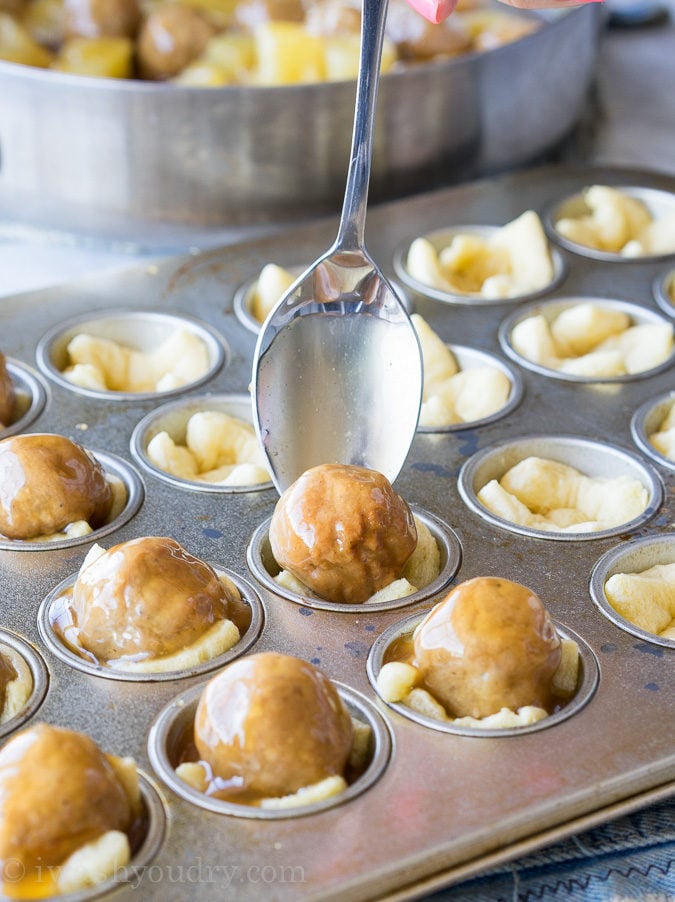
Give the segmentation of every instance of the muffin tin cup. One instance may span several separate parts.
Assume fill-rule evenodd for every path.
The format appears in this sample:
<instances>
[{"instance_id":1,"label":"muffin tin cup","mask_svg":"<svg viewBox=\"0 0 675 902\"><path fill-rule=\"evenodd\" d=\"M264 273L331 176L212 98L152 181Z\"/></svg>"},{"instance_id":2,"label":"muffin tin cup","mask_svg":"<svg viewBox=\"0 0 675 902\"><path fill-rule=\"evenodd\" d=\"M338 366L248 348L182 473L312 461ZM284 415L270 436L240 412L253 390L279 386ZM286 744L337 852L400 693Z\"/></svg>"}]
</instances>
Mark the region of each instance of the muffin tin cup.
<instances>
[{"instance_id":1,"label":"muffin tin cup","mask_svg":"<svg viewBox=\"0 0 675 902\"><path fill-rule=\"evenodd\" d=\"M675 563L675 531L655 536L640 538L628 543L624 543L609 550L598 560L592 571L590 581L590 594L594 603L604 616L622 630L647 642L675 650L675 641L644 630L619 614L609 602L605 594L604 585L611 576L618 573L639 573L655 565Z\"/></svg>"},{"instance_id":2,"label":"muffin tin cup","mask_svg":"<svg viewBox=\"0 0 675 902\"><path fill-rule=\"evenodd\" d=\"M40 707L47 693L49 679L47 667L40 653L22 637L15 633L4 629L0 629L0 654L8 650L19 656L28 667L32 680L32 689L25 705L17 714L0 725L0 740L4 739L32 718Z\"/></svg>"},{"instance_id":3,"label":"muffin tin cup","mask_svg":"<svg viewBox=\"0 0 675 902\"><path fill-rule=\"evenodd\" d=\"M579 674L576 693L565 706L558 711L535 723L519 727L501 728L486 728L463 726L440 720L419 713L402 703L382 702L402 716L423 726L439 732L479 738L494 737L515 737L548 729L575 715L589 702L596 690L599 682L599 667L597 659L591 648L578 634L554 621L555 628L561 639L572 639L577 643L579 650ZM367 672L370 683L377 694L377 679L384 662L386 652L393 642L411 635L427 614L417 613L391 626L377 637L372 646L367 659Z\"/></svg>"},{"instance_id":4,"label":"muffin tin cup","mask_svg":"<svg viewBox=\"0 0 675 902\"><path fill-rule=\"evenodd\" d=\"M511 337L514 328L524 320L541 314L550 325L557 316L565 310L580 304L591 304L604 309L626 313L631 319L631 325L660 324L669 324L661 315L644 307L624 301L592 297L566 297L542 302L519 308L504 319L498 329L498 338L501 348L508 357L526 369L559 381L587 384L631 382L658 374L672 366L675 359L675 345L666 360L655 366L636 373L612 376L586 376L563 372L532 361L520 354L512 344Z\"/></svg>"},{"instance_id":5,"label":"muffin tin cup","mask_svg":"<svg viewBox=\"0 0 675 902\"><path fill-rule=\"evenodd\" d=\"M555 224L562 218L576 218L591 213L584 200L583 192L579 192L554 203L543 215L544 226L550 238L573 253L601 261L627 263L651 262L668 259L674 253L645 255L635 257L623 256L619 253L604 251L588 247L565 237L558 232ZM667 191L636 186L613 185L613 187L630 197L643 202L655 219L675 211L675 194Z\"/></svg>"},{"instance_id":6,"label":"muffin tin cup","mask_svg":"<svg viewBox=\"0 0 675 902\"><path fill-rule=\"evenodd\" d=\"M277 583L273 577L279 573L281 569L275 560L270 546L269 537L270 518L263 522L254 533L247 549L247 563L254 577L270 592L296 604L316 609L344 613L368 613L392 610L417 604L441 592L450 582L457 572L461 563L462 551L460 542L454 531L439 519L411 503L410 509L428 528L438 544L441 555L441 569L435 580L411 595L390 601L355 604L343 604L297 594L286 589Z\"/></svg>"},{"instance_id":7,"label":"muffin tin cup","mask_svg":"<svg viewBox=\"0 0 675 902\"><path fill-rule=\"evenodd\" d=\"M217 411L225 413L252 424L252 411L250 395L240 394L215 394L176 400L154 410L148 414L137 424L132 433L130 447L134 459L148 472L158 479L182 489L204 493L231 494L253 492L273 488L272 480L248 485L220 485L198 480L191 480L176 476L163 470L151 461L147 454L147 445L159 432L166 431L176 444L184 444L188 419L195 413L207 411Z\"/></svg>"},{"instance_id":8,"label":"muffin tin cup","mask_svg":"<svg viewBox=\"0 0 675 902\"><path fill-rule=\"evenodd\" d=\"M48 395L47 387L43 381L42 377L30 367L19 361L8 357L6 361L7 369L15 389L16 395L14 417L12 423L0 428L0 439L8 438L25 430L37 419L44 409Z\"/></svg>"},{"instance_id":9,"label":"muffin tin cup","mask_svg":"<svg viewBox=\"0 0 675 902\"><path fill-rule=\"evenodd\" d=\"M529 435L518 439L504 440L477 452L462 465L458 478L458 491L464 503L484 520L507 531L535 538L567 542L589 541L625 534L647 522L659 510L664 498L663 482L653 468L631 453L615 446L576 436ZM478 500L477 493L492 479L499 479L513 466L531 455L563 463L592 478L612 478L624 475L637 479L648 491L649 499L646 508L638 517L613 527L593 532L547 531L519 525L495 515Z\"/></svg>"},{"instance_id":10,"label":"muffin tin cup","mask_svg":"<svg viewBox=\"0 0 675 902\"><path fill-rule=\"evenodd\" d=\"M663 467L675 472L675 460L670 459L656 449L649 440L649 436L658 431L660 425L671 407L675 402L675 389L645 402L635 411L631 419L631 434L636 445L646 454Z\"/></svg>"},{"instance_id":11,"label":"muffin tin cup","mask_svg":"<svg viewBox=\"0 0 675 902\"><path fill-rule=\"evenodd\" d=\"M41 638L52 653L62 661L80 672L110 680L141 683L173 681L201 675L223 666L247 652L259 638L264 624L264 608L259 595L250 583L229 570L212 565L217 573L228 577L236 586L251 612L251 622L237 643L224 653L200 664L181 670L161 672L131 672L98 663L78 654L63 642L53 625L52 614L60 596L72 589L78 574L71 575L54 588L43 600L38 611L38 627Z\"/></svg>"},{"instance_id":12,"label":"muffin tin cup","mask_svg":"<svg viewBox=\"0 0 675 902\"><path fill-rule=\"evenodd\" d=\"M88 902L129 884L139 887L145 877L150 876L151 864L163 845L167 828L167 819L165 806L159 791L154 782L143 771L138 770L139 787L146 823L146 830L139 848L133 853L128 865L116 867L110 878L92 886L73 892L60 894L54 897L61 902Z\"/></svg>"},{"instance_id":13,"label":"muffin tin cup","mask_svg":"<svg viewBox=\"0 0 675 902\"><path fill-rule=\"evenodd\" d=\"M0 551L25 552L37 553L67 549L95 542L125 525L139 510L144 500L145 490L140 476L132 466L116 455L87 449L101 465L107 475L116 477L123 483L127 496L125 506L116 517L86 535L50 541L11 540L0 536Z\"/></svg>"},{"instance_id":14,"label":"muffin tin cup","mask_svg":"<svg viewBox=\"0 0 675 902\"><path fill-rule=\"evenodd\" d=\"M39 341L36 351L36 357L39 368L48 378L61 387L88 397L111 401L133 401L172 397L201 386L211 379L228 361L230 356L229 348L223 337L208 324L184 313L171 314L153 310L117 309L113 312L81 315L60 323L47 332ZM68 364L67 345L76 335L85 333L141 351L153 351L178 328L185 328L200 339L206 346L209 358L209 365L206 372L197 379L175 388L163 391L135 392L92 389L76 385L65 378L62 372Z\"/></svg>"},{"instance_id":15,"label":"muffin tin cup","mask_svg":"<svg viewBox=\"0 0 675 902\"><path fill-rule=\"evenodd\" d=\"M566 273L565 261L556 247L548 246L553 268L553 276L550 282L539 289L510 297L487 298L475 293L452 293L424 284L410 275L406 262L408 252L414 237L398 247L394 254L393 265L395 273L406 288L420 295L449 305L490 306L523 302L538 297L555 289L562 281ZM491 238L500 230L501 226L479 225L458 225L451 228L440 229L417 236L425 238L433 245L437 252L451 243L452 239L459 235L471 235L486 239Z\"/></svg>"},{"instance_id":16,"label":"muffin tin cup","mask_svg":"<svg viewBox=\"0 0 675 902\"><path fill-rule=\"evenodd\" d=\"M371 702L353 688L334 681L334 685L352 717L370 726L372 733L372 757L365 771L341 793L315 803L282 810L257 807L217 799L195 789L176 775L175 768L181 742L188 733L194 720L198 701L205 686L195 686L181 694L162 710L151 727L148 739L148 754L153 768L162 781L180 797L203 809L220 814L260 820L291 819L318 813L347 803L367 790L381 777L389 762L393 748L390 730L384 719Z\"/></svg>"},{"instance_id":17,"label":"muffin tin cup","mask_svg":"<svg viewBox=\"0 0 675 902\"><path fill-rule=\"evenodd\" d=\"M675 318L675 268L670 268L664 275L660 275L655 279L653 287L654 295L656 301L660 308L671 318Z\"/></svg>"},{"instance_id":18,"label":"muffin tin cup","mask_svg":"<svg viewBox=\"0 0 675 902\"><path fill-rule=\"evenodd\" d=\"M470 347L452 344L446 344L458 363L459 370L463 371L482 366L488 366L496 368L506 375L510 382L511 388L506 404L498 410L487 416L479 419L442 426L418 426L417 431L421 433L438 433L455 432L480 427L496 421L508 415L521 403L524 391L522 378L511 366L492 354Z\"/></svg>"}]
</instances>

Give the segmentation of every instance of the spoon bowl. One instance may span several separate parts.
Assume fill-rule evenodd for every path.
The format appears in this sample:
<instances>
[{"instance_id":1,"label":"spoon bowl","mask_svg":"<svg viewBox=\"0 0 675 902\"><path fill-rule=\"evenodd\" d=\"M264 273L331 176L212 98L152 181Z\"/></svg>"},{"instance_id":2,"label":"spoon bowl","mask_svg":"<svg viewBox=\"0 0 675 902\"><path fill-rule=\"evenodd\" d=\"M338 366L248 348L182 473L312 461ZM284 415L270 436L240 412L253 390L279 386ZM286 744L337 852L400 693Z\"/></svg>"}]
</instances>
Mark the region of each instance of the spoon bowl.
<instances>
[{"instance_id":1,"label":"spoon bowl","mask_svg":"<svg viewBox=\"0 0 675 902\"><path fill-rule=\"evenodd\" d=\"M393 482L402 467L415 434L422 397L422 360L419 342L404 305L365 249L364 237L374 118L387 0L364 0L361 31L361 50L351 155L344 202L336 243L297 279L269 314L259 334L254 357L252 392L256 428L277 489L282 492L310 467L325 463L354 464L376 470Z\"/></svg>"}]
</instances>

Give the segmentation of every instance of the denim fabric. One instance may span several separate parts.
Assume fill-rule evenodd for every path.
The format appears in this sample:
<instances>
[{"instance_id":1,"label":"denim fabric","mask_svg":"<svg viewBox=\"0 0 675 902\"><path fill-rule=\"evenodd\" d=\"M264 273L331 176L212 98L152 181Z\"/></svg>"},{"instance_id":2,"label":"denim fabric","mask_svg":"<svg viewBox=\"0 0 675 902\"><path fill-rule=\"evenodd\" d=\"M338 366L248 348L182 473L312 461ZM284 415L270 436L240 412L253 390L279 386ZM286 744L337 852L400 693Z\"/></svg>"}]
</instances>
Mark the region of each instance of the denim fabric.
<instances>
[{"instance_id":1,"label":"denim fabric","mask_svg":"<svg viewBox=\"0 0 675 902\"><path fill-rule=\"evenodd\" d=\"M675 800L669 800L580 834L504 865L491 869L479 877L429 896L427 902L555 902L675 902Z\"/></svg>"}]
</instances>

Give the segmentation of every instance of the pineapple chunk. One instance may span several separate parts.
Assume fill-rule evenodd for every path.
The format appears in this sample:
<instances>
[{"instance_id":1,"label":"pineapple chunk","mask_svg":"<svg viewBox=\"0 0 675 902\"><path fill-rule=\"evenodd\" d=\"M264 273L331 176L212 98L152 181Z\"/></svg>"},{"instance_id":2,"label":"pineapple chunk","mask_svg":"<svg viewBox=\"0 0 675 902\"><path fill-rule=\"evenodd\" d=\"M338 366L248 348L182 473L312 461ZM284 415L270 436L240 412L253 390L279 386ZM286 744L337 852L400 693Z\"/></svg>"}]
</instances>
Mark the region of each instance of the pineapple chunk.
<instances>
[{"instance_id":1,"label":"pineapple chunk","mask_svg":"<svg viewBox=\"0 0 675 902\"><path fill-rule=\"evenodd\" d=\"M307 33L303 24L288 22L266 22L256 27L254 33L257 61L257 68L254 81L261 85L281 85L316 82L325 80L325 59L323 42L320 37Z\"/></svg>"},{"instance_id":2,"label":"pineapple chunk","mask_svg":"<svg viewBox=\"0 0 675 902\"><path fill-rule=\"evenodd\" d=\"M11 16L0 12L0 60L31 66L43 68L49 67L52 59L51 54L34 40L28 30Z\"/></svg>"},{"instance_id":3,"label":"pineapple chunk","mask_svg":"<svg viewBox=\"0 0 675 902\"><path fill-rule=\"evenodd\" d=\"M73 37L64 43L52 67L60 71L87 76L115 78L130 78L132 74L133 45L130 39L123 37L109 37L91 38Z\"/></svg>"}]
</instances>

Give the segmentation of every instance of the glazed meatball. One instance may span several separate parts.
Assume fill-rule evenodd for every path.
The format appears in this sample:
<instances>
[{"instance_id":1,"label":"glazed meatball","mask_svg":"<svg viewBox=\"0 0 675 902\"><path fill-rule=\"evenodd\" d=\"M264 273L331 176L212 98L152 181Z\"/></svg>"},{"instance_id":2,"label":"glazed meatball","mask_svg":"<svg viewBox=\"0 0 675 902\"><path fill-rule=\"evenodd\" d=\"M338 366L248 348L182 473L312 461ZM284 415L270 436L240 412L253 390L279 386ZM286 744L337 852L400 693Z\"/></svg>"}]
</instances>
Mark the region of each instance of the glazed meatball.
<instances>
[{"instance_id":1,"label":"glazed meatball","mask_svg":"<svg viewBox=\"0 0 675 902\"><path fill-rule=\"evenodd\" d=\"M295 657L268 652L244 657L229 665L208 683L200 699L195 719L194 738L199 755L221 781L231 781L232 790L249 798L282 797L331 776L343 775L352 744L353 729L350 715L330 679L312 665Z\"/></svg>"},{"instance_id":2,"label":"glazed meatball","mask_svg":"<svg viewBox=\"0 0 675 902\"><path fill-rule=\"evenodd\" d=\"M146 78L157 80L169 79L177 75L190 63L199 56L215 32L214 27L195 9L177 4L165 4L150 12L141 28L138 41L138 58L141 75Z\"/></svg>"},{"instance_id":3,"label":"glazed meatball","mask_svg":"<svg viewBox=\"0 0 675 902\"><path fill-rule=\"evenodd\" d=\"M387 36L395 45L402 61L425 61L440 57L447 57L466 52L471 49L471 37L455 24L443 23L437 25L430 23L404 2L399 2L391 5L389 9L386 30Z\"/></svg>"},{"instance_id":4,"label":"glazed meatball","mask_svg":"<svg viewBox=\"0 0 675 902\"><path fill-rule=\"evenodd\" d=\"M0 351L0 429L9 425L12 421L14 412L15 398L15 393L14 386L8 371L4 355Z\"/></svg>"},{"instance_id":5,"label":"glazed meatball","mask_svg":"<svg viewBox=\"0 0 675 902\"><path fill-rule=\"evenodd\" d=\"M86 735L44 724L38 724L15 735L0 752L0 865L12 862L12 878L16 880L18 864L28 878L32 869L59 866L76 850L113 829L127 834L140 812L139 798L132 798L110 758Z\"/></svg>"},{"instance_id":6,"label":"glazed meatball","mask_svg":"<svg viewBox=\"0 0 675 902\"><path fill-rule=\"evenodd\" d=\"M102 526L110 512L113 499L112 490L101 465L80 445L63 436L52 434L26 434L0 440L0 533L11 539L26 540L57 533L73 521L86 520L93 529Z\"/></svg>"},{"instance_id":7,"label":"glazed meatball","mask_svg":"<svg viewBox=\"0 0 675 902\"><path fill-rule=\"evenodd\" d=\"M64 0L66 32L68 36L80 36L89 38L108 37L134 37L139 25L141 14L137 0Z\"/></svg>"},{"instance_id":8,"label":"glazed meatball","mask_svg":"<svg viewBox=\"0 0 675 902\"><path fill-rule=\"evenodd\" d=\"M277 562L322 598L339 603L361 603L399 577L406 562L416 547L417 532L411 511L384 476L372 470L348 465L326 464L312 468L299 477L280 497L272 518L269 534L272 551Z\"/></svg>"},{"instance_id":9,"label":"glazed meatball","mask_svg":"<svg viewBox=\"0 0 675 902\"><path fill-rule=\"evenodd\" d=\"M235 7L235 17L238 24L245 28L252 29L261 24L274 21L301 22L305 21L305 11L302 0L245 0Z\"/></svg>"},{"instance_id":10,"label":"glazed meatball","mask_svg":"<svg viewBox=\"0 0 675 902\"><path fill-rule=\"evenodd\" d=\"M551 682L561 660L561 643L549 616L538 596L525 586L501 578L485 577L466 581L454 588L445 599L432 609L417 629L414 638L414 659L426 687L452 716L486 717L505 707L512 709L532 705L550 710L553 695Z\"/></svg>"},{"instance_id":11,"label":"glazed meatball","mask_svg":"<svg viewBox=\"0 0 675 902\"><path fill-rule=\"evenodd\" d=\"M230 606L236 603L229 590L210 565L189 553L174 539L162 537L142 537L113 546L83 569L75 582L71 604L80 644L100 661L109 661L125 656L134 656L138 659L162 657L176 652L193 644L218 622L228 618Z\"/></svg>"}]
</instances>

